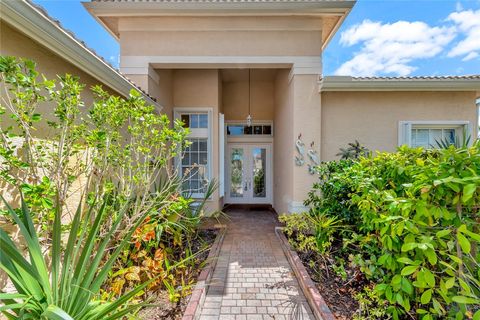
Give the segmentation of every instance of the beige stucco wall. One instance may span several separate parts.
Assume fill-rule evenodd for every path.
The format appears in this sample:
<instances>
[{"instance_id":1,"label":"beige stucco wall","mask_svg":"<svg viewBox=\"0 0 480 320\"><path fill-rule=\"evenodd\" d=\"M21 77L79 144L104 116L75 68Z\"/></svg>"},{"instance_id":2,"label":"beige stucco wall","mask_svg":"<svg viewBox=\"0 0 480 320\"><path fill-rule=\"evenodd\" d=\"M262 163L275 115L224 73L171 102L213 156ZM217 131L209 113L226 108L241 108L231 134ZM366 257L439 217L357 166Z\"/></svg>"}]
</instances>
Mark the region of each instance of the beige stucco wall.
<instances>
[{"instance_id":1,"label":"beige stucco wall","mask_svg":"<svg viewBox=\"0 0 480 320\"><path fill-rule=\"evenodd\" d=\"M69 74L78 76L80 79L80 83L85 84L85 89L82 94L82 98L87 106L91 104L93 100L93 96L90 90L92 86L100 84L97 80L57 55L53 53L47 48L36 42L2 21L0 24L0 54L14 56L31 59L37 63L37 71L41 74L45 75L47 79L56 79L58 83L57 75L62 75ZM39 107L39 113L47 116L52 113L52 104L43 103ZM38 132L40 137L46 132L45 128L39 128ZM119 94L104 85L103 87L111 93ZM2 95L6 94L2 90Z\"/></svg>"},{"instance_id":2,"label":"beige stucco wall","mask_svg":"<svg viewBox=\"0 0 480 320\"><path fill-rule=\"evenodd\" d=\"M227 82L223 83L223 101L226 120L245 120L248 115L249 97L248 95L249 85L248 81L236 81L234 82ZM250 93L251 113L252 117L255 121L268 120L273 120L274 116L274 96L275 92L274 87L274 81L263 80L252 80L250 86Z\"/></svg>"},{"instance_id":3,"label":"beige stucco wall","mask_svg":"<svg viewBox=\"0 0 480 320\"><path fill-rule=\"evenodd\" d=\"M275 82L275 102L274 125L274 155L273 159L274 173L274 184L273 188L274 198L274 207L278 213L283 213L288 212L289 203L293 200L294 186L294 127L292 126L293 106L293 85L289 80L289 70L278 70Z\"/></svg>"},{"instance_id":4,"label":"beige stucco wall","mask_svg":"<svg viewBox=\"0 0 480 320\"><path fill-rule=\"evenodd\" d=\"M394 151L398 145L398 129L399 121L405 121L424 120L428 121L443 120L471 121L473 132L477 132L477 110L475 104L476 92L323 92L322 97L322 160L329 160L338 159L339 148L345 146L356 139L371 150L386 151Z\"/></svg>"},{"instance_id":5,"label":"beige stucco wall","mask_svg":"<svg viewBox=\"0 0 480 320\"><path fill-rule=\"evenodd\" d=\"M318 75L295 75L292 80L294 85L294 113L293 117L294 135L294 140L300 134L302 134L302 141L305 143L306 151L313 150L320 156L322 118L321 109L322 105L318 88ZM304 201L313 184L317 180L317 176L310 174L308 170L308 164L315 165L306 154L304 166L294 166L293 158L290 160L294 168L294 187L293 202L289 211L303 210L303 201ZM294 148L293 143L290 148Z\"/></svg>"},{"instance_id":6,"label":"beige stucco wall","mask_svg":"<svg viewBox=\"0 0 480 320\"><path fill-rule=\"evenodd\" d=\"M303 17L149 17L119 17L119 31L122 56L222 56L247 56L252 55L271 56L305 56L320 55L322 42L322 33L321 18Z\"/></svg>"},{"instance_id":7,"label":"beige stucco wall","mask_svg":"<svg viewBox=\"0 0 480 320\"><path fill-rule=\"evenodd\" d=\"M53 79L59 81L57 75L71 74L79 77L80 83L84 84L85 88L81 95L82 99L85 103L85 114L87 109L93 103L93 95L89 88L95 85L101 84L94 78L67 61L52 52L47 48L36 42L11 26L2 21L0 24L0 54L30 59L36 62L37 65L36 70L48 79ZM36 112L41 113L44 121L36 123L35 138L43 139L48 138L53 134L45 120L54 120L53 111L55 106L51 103L43 102L38 105ZM6 185L2 183L0 190L8 200L18 200L18 196L16 190L8 189ZM80 193L74 191L68 200L67 209L75 208L80 198ZM13 123L7 112L2 118L0 125L7 127ZM71 190L80 190L85 181L81 177L73 183ZM6 97L5 87L0 87L2 98ZM119 94L105 86L103 88L113 94Z\"/></svg>"}]
</instances>

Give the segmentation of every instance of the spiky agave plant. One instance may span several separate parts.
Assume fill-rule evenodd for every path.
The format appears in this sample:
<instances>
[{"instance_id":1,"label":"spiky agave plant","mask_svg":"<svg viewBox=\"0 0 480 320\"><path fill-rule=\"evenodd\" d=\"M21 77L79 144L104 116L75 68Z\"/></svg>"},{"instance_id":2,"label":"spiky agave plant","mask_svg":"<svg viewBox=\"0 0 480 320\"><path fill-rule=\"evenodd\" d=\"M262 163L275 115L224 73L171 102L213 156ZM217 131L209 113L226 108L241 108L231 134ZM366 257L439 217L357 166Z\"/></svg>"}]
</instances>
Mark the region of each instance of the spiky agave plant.
<instances>
[{"instance_id":1,"label":"spiky agave plant","mask_svg":"<svg viewBox=\"0 0 480 320\"><path fill-rule=\"evenodd\" d=\"M50 249L51 261L51 270L49 271L47 262L42 253L42 249L27 205L22 197L21 215L20 217L3 198L8 214L16 223L25 242L29 257L24 257L22 249L18 248L10 237L4 230L0 228L0 268L7 273L18 293L0 293L0 311L9 319L95 320L110 320L119 319L133 312L145 304L129 305L128 301L145 288L150 282L144 283L116 300L103 302L98 300L98 293L114 262L127 244L133 232L143 220L144 216L140 218L127 230L123 230L125 235L112 252L107 250L107 246L119 230L122 219L128 211L128 206L122 206L114 218L106 235L99 239L99 234L106 217L111 213L107 209L111 203L107 197L96 204L89 204L87 210L82 210L82 201L79 205L72 222L67 242L64 248L61 243L62 227L60 214L55 215L52 232L52 244Z\"/></svg>"}]
</instances>

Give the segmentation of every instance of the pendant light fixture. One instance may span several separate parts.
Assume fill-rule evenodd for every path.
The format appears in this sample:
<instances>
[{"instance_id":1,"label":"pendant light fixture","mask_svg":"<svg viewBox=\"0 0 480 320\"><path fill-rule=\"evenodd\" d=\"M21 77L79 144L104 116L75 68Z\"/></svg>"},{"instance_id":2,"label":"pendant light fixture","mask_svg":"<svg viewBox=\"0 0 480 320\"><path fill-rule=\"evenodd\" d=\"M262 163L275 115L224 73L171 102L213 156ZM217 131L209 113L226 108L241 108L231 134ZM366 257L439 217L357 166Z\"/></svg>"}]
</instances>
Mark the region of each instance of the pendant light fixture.
<instances>
[{"instance_id":1,"label":"pendant light fixture","mask_svg":"<svg viewBox=\"0 0 480 320\"><path fill-rule=\"evenodd\" d=\"M252 126L251 105L251 69L249 69L248 72L248 111L247 122L247 126L250 127Z\"/></svg>"}]
</instances>

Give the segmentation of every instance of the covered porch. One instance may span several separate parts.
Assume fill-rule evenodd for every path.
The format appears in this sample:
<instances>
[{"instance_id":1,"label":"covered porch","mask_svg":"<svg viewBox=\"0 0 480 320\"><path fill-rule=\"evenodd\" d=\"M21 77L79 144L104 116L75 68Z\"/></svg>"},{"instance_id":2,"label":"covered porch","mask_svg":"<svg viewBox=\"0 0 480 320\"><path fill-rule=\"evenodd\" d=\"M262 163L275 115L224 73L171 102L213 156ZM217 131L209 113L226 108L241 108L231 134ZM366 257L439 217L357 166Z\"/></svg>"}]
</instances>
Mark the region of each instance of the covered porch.
<instances>
[{"instance_id":1,"label":"covered porch","mask_svg":"<svg viewBox=\"0 0 480 320\"><path fill-rule=\"evenodd\" d=\"M185 187L202 196L202 181L218 180L219 187L210 200L209 209L218 210L227 204L269 204L279 213L302 210L302 202L314 180L306 166L295 166L296 149L295 142L300 134L308 147L313 143L312 149L320 150L321 116L321 105L318 90L318 74L311 72L303 74L291 64L267 64L219 65L211 64L168 68L164 65L149 68L148 77L138 76L132 79L143 87L147 86L149 93L157 98L163 107L162 111L172 119L180 119L187 123L191 129L192 147L177 164L180 172L185 172L196 166ZM247 119L250 114L251 124Z\"/></svg>"}]
</instances>

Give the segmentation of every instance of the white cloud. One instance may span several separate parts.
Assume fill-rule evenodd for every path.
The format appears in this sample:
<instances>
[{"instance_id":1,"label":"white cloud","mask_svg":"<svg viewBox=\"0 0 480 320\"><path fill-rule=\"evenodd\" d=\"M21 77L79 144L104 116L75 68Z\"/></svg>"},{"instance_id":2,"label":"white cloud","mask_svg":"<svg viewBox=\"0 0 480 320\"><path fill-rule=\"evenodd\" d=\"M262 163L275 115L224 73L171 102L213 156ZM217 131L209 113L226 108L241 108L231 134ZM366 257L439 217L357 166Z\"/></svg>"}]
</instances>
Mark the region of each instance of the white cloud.
<instances>
[{"instance_id":1,"label":"white cloud","mask_svg":"<svg viewBox=\"0 0 480 320\"><path fill-rule=\"evenodd\" d=\"M453 22L460 33L464 35L464 39L455 44L455 46L449 51L448 56L451 57L456 57L463 56L463 61L471 60L479 57L480 53L480 9L476 11L470 10L451 13L446 20Z\"/></svg>"},{"instance_id":2,"label":"white cloud","mask_svg":"<svg viewBox=\"0 0 480 320\"><path fill-rule=\"evenodd\" d=\"M383 24L379 22L373 22L365 19L362 23L353 26L341 34L340 43L344 46L353 46L361 43L361 48L352 59L346 62L336 70L334 74L341 75L370 76L381 74L393 74L403 76L411 74L416 68L411 65L412 61L418 59L432 58L444 50L445 46L449 44L455 36L455 27L432 27L423 22L413 22L401 21Z\"/></svg>"}]
</instances>

